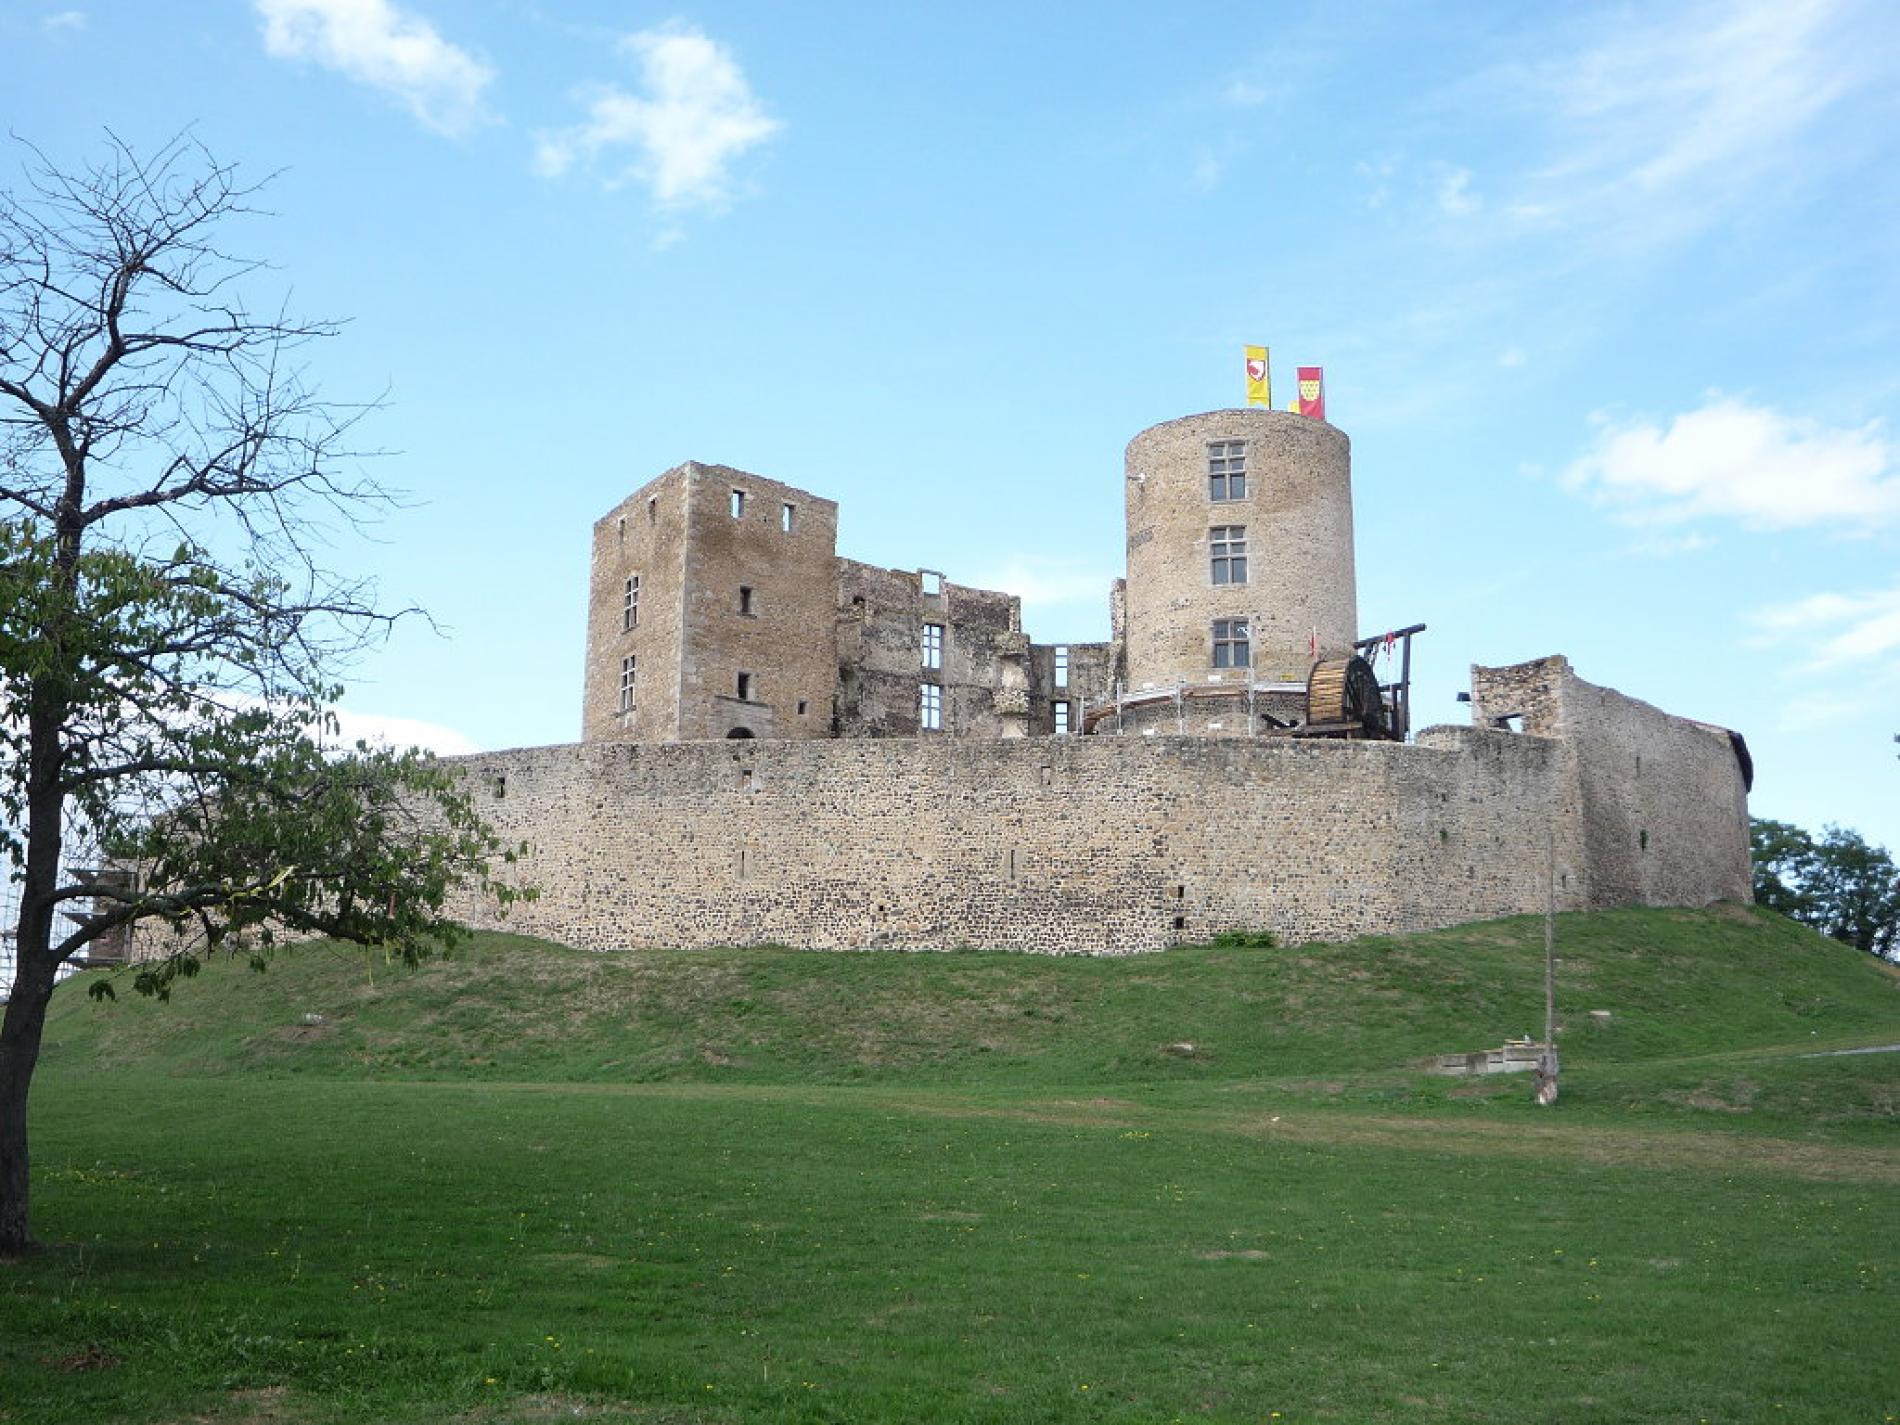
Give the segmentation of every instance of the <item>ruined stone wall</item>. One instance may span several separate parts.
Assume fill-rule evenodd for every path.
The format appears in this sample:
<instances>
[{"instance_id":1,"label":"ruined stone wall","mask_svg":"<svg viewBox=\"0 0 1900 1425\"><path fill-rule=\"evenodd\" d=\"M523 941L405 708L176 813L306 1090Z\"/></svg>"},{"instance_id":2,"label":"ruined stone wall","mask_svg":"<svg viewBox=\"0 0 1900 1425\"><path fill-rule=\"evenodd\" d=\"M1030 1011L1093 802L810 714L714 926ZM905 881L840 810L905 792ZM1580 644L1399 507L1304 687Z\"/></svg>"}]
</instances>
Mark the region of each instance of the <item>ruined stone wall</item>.
<instances>
[{"instance_id":1,"label":"ruined stone wall","mask_svg":"<svg viewBox=\"0 0 1900 1425\"><path fill-rule=\"evenodd\" d=\"M1069 732L1080 732L1085 707L1098 707L1112 699L1120 670L1120 646L1112 642L1071 644L1030 644L1030 685L1033 691L1030 730L1034 735L1052 735L1056 732L1055 705L1060 700L1069 704ZM1065 675L1058 675L1058 651L1065 653ZM1065 676L1065 682L1058 683L1058 676Z\"/></svg>"},{"instance_id":2,"label":"ruined stone wall","mask_svg":"<svg viewBox=\"0 0 1900 1425\"><path fill-rule=\"evenodd\" d=\"M1542 907L1543 822L1554 789L1555 749L1546 739L1451 729L1443 746L1131 737L966 741L930 738L705 744L580 744L458 759L486 787L505 772L507 796L483 805L503 835L534 847L517 874L543 894L510 914L509 927L592 948L778 942L815 948L983 946L1058 953L1122 953L1205 939L1223 930L1268 929L1290 941L1432 927Z\"/></svg>"},{"instance_id":3,"label":"ruined stone wall","mask_svg":"<svg viewBox=\"0 0 1900 1425\"><path fill-rule=\"evenodd\" d=\"M1502 669L1472 668L1474 724L1521 714L1524 733L1554 739L1563 753L1561 840L1582 883L1582 894L1591 906L1701 904L1721 899L1749 900L1751 891L1745 775L1731 733L1682 718L1576 676L1566 658L1555 656Z\"/></svg>"},{"instance_id":4,"label":"ruined stone wall","mask_svg":"<svg viewBox=\"0 0 1900 1425\"><path fill-rule=\"evenodd\" d=\"M1311 662L1310 637L1317 629L1323 657L1345 656L1357 635L1349 440L1333 426L1291 413L1255 409L1217 411L1170 421L1142 432L1127 445L1125 490L1128 568L1125 601L1128 678L1132 689L1207 679L1212 671L1212 621L1244 618L1252 624L1252 668L1261 680L1305 680ZM1209 497L1209 446L1216 442L1243 441L1246 449L1245 497L1217 502ZM1209 530L1233 525L1246 529L1247 583L1213 583Z\"/></svg>"},{"instance_id":5,"label":"ruined stone wall","mask_svg":"<svg viewBox=\"0 0 1900 1425\"><path fill-rule=\"evenodd\" d=\"M1000 737L1023 734L1030 704L1025 663L1030 645L1021 630L1020 599L1013 595L970 587L939 579L935 593L926 592L920 571L888 569L842 558L837 560L837 651L839 702L838 734L845 737L885 737L918 735L920 687L927 683L942 690L942 733L957 737ZM923 654L925 625L944 629L939 667L926 668Z\"/></svg>"}]
</instances>

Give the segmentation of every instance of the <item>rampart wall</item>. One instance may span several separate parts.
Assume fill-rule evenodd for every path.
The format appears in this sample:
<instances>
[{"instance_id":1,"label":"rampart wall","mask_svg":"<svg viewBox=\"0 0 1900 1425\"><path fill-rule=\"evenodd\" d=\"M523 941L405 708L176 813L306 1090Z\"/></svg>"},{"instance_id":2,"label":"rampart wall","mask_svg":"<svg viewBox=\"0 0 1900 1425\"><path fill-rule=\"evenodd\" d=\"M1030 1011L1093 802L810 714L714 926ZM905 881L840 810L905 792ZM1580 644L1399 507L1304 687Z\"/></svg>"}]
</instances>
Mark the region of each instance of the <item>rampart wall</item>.
<instances>
[{"instance_id":1,"label":"rampart wall","mask_svg":"<svg viewBox=\"0 0 1900 1425\"><path fill-rule=\"evenodd\" d=\"M1061 953L1122 953L1205 939L1220 931L1264 928L1292 941L1451 924L1541 905L1545 856L1540 829L1559 759L1545 739L1445 728L1442 746L1148 738L949 739L559 746L462 759L483 785L505 772L506 796L483 806L502 834L533 847L518 872L542 897L509 913L508 927L589 948L777 942L818 948L978 946Z\"/></svg>"},{"instance_id":2,"label":"rampart wall","mask_svg":"<svg viewBox=\"0 0 1900 1425\"><path fill-rule=\"evenodd\" d=\"M1431 928L1544 908L1552 863L1560 910L1749 897L1746 808L1741 769L1727 735L1576 679L1562 658L1476 673L1480 712L1522 711L1532 732L1433 726L1409 744L1157 735L999 739L912 738L564 745L459 758L499 832L532 848L514 874L541 897L510 912L508 927L589 948L779 943L815 948L974 946L1054 953L1128 953L1261 928L1292 942Z\"/></svg>"}]
</instances>

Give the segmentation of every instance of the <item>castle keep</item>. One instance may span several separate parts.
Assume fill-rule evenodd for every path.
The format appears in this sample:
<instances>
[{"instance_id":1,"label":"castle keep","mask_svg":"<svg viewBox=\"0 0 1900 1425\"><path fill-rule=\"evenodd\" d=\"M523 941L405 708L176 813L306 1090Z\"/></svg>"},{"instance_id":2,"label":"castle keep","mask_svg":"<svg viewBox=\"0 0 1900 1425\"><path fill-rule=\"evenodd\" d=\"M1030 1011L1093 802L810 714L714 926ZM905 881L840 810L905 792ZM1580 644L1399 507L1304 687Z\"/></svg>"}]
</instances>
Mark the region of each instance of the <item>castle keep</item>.
<instances>
[{"instance_id":1,"label":"castle keep","mask_svg":"<svg viewBox=\"0 0 1900 1425\"><path fill-rule=\"evenodd\" d=\"M510 926L593 948L769 943L828 948L989 946L1073 954L1142 951L1238 929L1266 929L1292 940L1425 928L1542 908L1551 885L1561 909L1748 899L1747 752L1739 737L1581 681L1560 656L1503 669L1472 668L1472 726L1411 730L1404 678L1380 680L1357 624L1349 440L1333 426L1283 411L1222 410L1162 423L1129 443L1124 478L1128 574L1111 588L1111 640L1092 644L1031 643L1016 595L958 585L935 571L879 568L836 556L837 504L747 472L692 461L657 476L594 525L581 743L459 758L502 835L531 845L518 877L542 894L511 912Z\"/></svg>"}]
</instances>

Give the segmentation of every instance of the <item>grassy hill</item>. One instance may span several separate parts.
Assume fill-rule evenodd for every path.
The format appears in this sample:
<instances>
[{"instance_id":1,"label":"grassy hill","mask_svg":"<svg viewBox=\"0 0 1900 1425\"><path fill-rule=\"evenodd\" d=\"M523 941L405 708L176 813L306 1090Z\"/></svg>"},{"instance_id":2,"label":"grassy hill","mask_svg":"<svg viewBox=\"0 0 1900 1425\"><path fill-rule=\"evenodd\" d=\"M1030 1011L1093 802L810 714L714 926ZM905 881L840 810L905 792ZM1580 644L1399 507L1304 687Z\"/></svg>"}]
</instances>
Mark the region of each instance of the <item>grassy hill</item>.
<instances>
[{"instance_id":1,"label":"grassy hill","mask_svg":"<svg viewBox=\"0 0 1900 1425\"><path fill-rule=\"evenodd\" d=\"M1869 958L1753 908L1561 916L1564 1096L1556 1110L1535 1110L1524 1078L1436 1079L1418 1062L1539 1027L1543 925L1533 918L1337 945L1193 948L1129 960L737 950L596 955L492 935L414 970L334 945L284 951L262 975L226 960L178 986L172 1002L88 1000L82 978L58 994L34 1101L40 1258L0 1270L0 1421L93 1422L754 1421L1402 1421L1881 1420L1900 1411L1900 1366L1866 1323L1892 1315L1900 1289L1900 1054L1808 1058L1829 1049L1900 1042L1900 980Z\"/></svg>"},{"instance_id":2,"label":"grassy hill","mask_svg":"<svg viewBox=\"0 0 1900 1425\"><path fill-rule=\"evenodd\" d=\"M1193 947L1124 960L995 954L820 954L768 948L595 954L516 936L484 934L414 970L359 948L326 943L280 952L262 974L231 958L216 961L163 1005L125 992L103 1005L81 995L82 978L63 989L48 1027L46 1062L193 1074L267 1071L326 1075L604 1081L865 1082L928 1076L939 1082L1082 1083L1158 1075L1200 1079L1397 1067L1431 1053L1489 1045L1542 1028L1542 920L1522 917L1446 931L1294 948ZM1687 1056L1825 1038L1829 1043L1900 1031L1900 996L1890 969L1782 918L1750 907L1634 911L1559 917L1560 995L1569 1049L1604 1064ZM1586 1011L1610 1010L1607 1026Z\"/></svg>"},{"instance_id":3,"label":"grassy hill","mask_svg":"<svg viewBox=\"0 0 1900 1425\"><path fill-rule=\"evenodd\" d=\"M1525 916L1441 932L1291 948L1195 947L1126 960L985 954L818 954L771 948L593 954L520 937L485 934L414 970L358 948L324 943L280 953L263 974L223 958L162 1004L126 994L97 1004L71 983L60 996L47 1031L45 1067L140 1073L623 1083L896 1084L1050 1090L1279 1080L1338 1097L1358 1085L1380 1102L1433 1093L1408 1070L1432 1056L1542 1031L1542 920ZM1702 910L1637 910L1558 917L1561 1022L1567 1067L1596 1069L1577 1094L1620 1102L1877 1119L1895 1111L1866 1065L1790 1060L1790 1052L1900 1039L1900 982L1890 969L1772 913L1734 906ZM1804 1082L1844 1080L1840 1102L1819 1103Z\"/></svg>"}]
</instances>

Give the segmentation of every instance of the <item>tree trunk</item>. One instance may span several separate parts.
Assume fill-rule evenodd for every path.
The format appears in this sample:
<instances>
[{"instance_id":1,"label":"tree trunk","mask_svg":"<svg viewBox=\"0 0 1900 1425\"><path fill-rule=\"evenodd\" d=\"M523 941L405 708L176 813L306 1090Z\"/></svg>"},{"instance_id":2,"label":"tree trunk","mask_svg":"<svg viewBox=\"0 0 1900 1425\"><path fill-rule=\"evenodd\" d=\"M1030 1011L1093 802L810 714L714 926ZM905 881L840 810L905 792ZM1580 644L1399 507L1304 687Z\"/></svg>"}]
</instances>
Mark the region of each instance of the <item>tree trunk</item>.
<instances>
[{"instance_id":1,"label":"tree trunk","mask_svg":"<svg viewBox=\"0 0 1900 1425\"><path fill-rule=\"evenodd\" d=\"M30 1171L27 1124L28 1094L40 1047L44 1020L54 979L42 956L30 961L22 954L12 992L0 1025L0 1258L17 1255L30 1248Z\"/></svg>"},{"instance_id":2,"label":"tree trunk","mask_svg":"<svg viewBox=\"0 0 1900 1425\"><path fill-rule=\"evenodd\" d=\"M44 1023L59 965L53 950L54 899L63 849L64 796L59 783L65 704L52 689L36 687L30 700L26 854L16 942L16 979L0 1027L0 1256L20 1254L30 1248L30 1171L27 1124L29 1090L41 1047Z\"/></svg>"}]
</instances>

